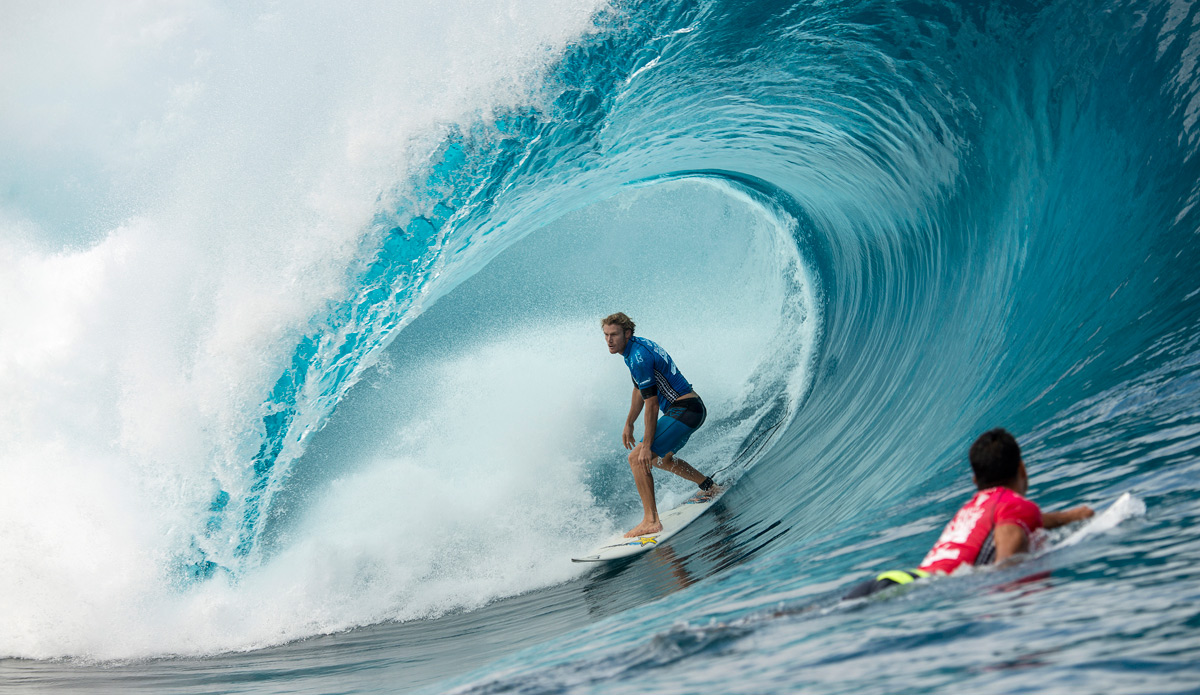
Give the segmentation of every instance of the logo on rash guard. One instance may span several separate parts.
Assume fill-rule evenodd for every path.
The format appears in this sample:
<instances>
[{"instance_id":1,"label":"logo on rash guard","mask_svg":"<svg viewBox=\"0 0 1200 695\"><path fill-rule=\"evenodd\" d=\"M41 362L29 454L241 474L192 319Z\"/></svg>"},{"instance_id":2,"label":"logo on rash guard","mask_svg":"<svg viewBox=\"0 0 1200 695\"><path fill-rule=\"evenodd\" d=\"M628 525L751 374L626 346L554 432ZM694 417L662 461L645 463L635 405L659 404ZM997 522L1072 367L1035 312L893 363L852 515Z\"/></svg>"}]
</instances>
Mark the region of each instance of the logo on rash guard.
<instances>
[{"instance_id":1,"label":"logo on rash guard","mask_svg":"<svg viewBox=\"0 0 1200 695\"><path fill-rule=\"evenodd\" d=\"M946 527L936 543L923 560L920 566L927 566L939 561L949 559L958 559L961 554L961 546L966 543L985 511L985 503L991 495L983 494L976 501L975 505L961 509Z\"/></svg>"},{"instance_id":2,"label":"logo on rash guard","mask_svg":"<svg viewBox=\"0 0 1200 695\"><path fill-rule=\"evenodd\" d=\"M952 520L938 540L938 545L948 543L962 544L966 542L985 511L981 505L961 510Z\"/></svg>"}]
</instances>

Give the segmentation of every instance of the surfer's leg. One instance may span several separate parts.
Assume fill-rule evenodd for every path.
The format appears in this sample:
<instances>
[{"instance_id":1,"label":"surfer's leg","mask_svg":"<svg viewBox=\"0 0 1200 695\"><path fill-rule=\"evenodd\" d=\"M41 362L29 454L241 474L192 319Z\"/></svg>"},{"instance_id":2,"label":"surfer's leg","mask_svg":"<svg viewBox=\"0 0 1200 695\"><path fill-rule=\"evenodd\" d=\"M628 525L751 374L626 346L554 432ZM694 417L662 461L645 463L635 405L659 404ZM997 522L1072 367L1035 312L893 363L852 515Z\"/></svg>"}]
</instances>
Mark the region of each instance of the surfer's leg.
<instances>
[{"instance_id":1,"label":"surfer's leg","mask_svg":"<svg viewBox=\"0 0 1200 695\"><path fill-rule=\"evenodd\" d=\"M657 467L686 479L698 485L702 485L708 477L693 467L687 462L681 458L675 456L673 452L670 452L658 460ZM711 492L715 494L716 486L712 486L705 492Z\"/></svg>"},{"instance_id":2,"label":"surfer's leg","mask_svg":"<svg viewBox=\"0 0 1200 695\"><path fill-rule=\"evenodd\" d=\"M908 584L919 579L929 577L931 573L918 569L896 570L885 572L879 575L875 579L864 582L858 585L845 595L842 600L847 600L865 597L889 588Z\"/></svg>"},{"instance_id":3,"label":"surfer's leg","mask_svg":"<svg viewBox=\"0 0 1200 695\"><path fill-rule=\"evenodd\" d=\"M701 488L697 498L706 499L712 497L721 492L721 488L713 483L710 478L696 469L683 459L678 457L673 452L669 452L656 461L655 465L659 468L684 478L696 484Z\"/></svg>"},{"instance_id":4,"label":"surfer's leg","mask_svg":"<svg viewBox=\"0 0 1200 695\"><path fill-rule=\"evenodd\" d=\"M662 525L658 515L654 492L654 483L650 468L658 458L652 459L651 465L643 465L635 459L636 448L628 457L635 482L643 506L644 514L643 521L633 529L626 533L624 537L632 537L656 533L662 530Z\"/></svg>"},{"instance_id":5,"label":"surfer's leg","mask_svg":"<svg viewBox=\"0 0 1200 695\"><path fill-rule=\"evenodd\" d=\"M890 579L872 579L863 582L855 586L852 590L842 597L842 600L849 600L866 597L880 591L897 585L896 582Z\"/></svg>"},{"instance_id":6,"label":"surfer's leg","mask_svg":"<svg viewBox=\"0 0 1200 695\"><path fill-rule=\"evenodd\" d=\"M692 405L672 406L663 417L659 418L656 434L651 446L652 453L662 457L654 464L658 467L688 480L701 487L701 497L711 497L720 491L709 478L676 455L687 443L690 437L703 421L705 412L699 397L682 401Z\"/></svg>"}]
</instances>

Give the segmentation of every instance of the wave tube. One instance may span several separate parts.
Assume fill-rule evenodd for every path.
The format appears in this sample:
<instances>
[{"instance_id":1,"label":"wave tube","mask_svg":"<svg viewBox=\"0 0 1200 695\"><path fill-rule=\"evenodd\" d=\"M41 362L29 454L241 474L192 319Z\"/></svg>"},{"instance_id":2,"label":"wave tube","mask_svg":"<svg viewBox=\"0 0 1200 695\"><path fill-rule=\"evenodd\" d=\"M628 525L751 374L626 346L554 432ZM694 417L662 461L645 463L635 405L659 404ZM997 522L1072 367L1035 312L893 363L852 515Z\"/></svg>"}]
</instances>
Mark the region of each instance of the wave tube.
<instances>
[{"instance_id":1,"label":"wave tube","mask_svg":"<svg viewBox=\"0 0 1200 695\"><path fill-rule=\"evenodd\" d=\"M812 284L790 237L795 223L736 187L704 178L632 187L614 198L569 215L513 247L427 310L398 337L300 457L265 526L262 564L232 582L222 573L182 593L151 584L110 588L118 600L75 616L59 634L40 632L39 638L100 658L242 649L384 621L432 617L569 579L580 571L567 560L573 552L639 512L618 432L629 401L625 366L604 349L597 322L617 305L635 314L643 331L663 337L709 404L713 418L689 446L693 460L731 480L752 464L805 390L818 327ZM676 268L667 275L645 271L648 252L672 260ZM689 494L683 481L662 479L659 487L670 500ZM54 592L41 589L31 595L56 601Z\"/></svg>"}]
</instances>

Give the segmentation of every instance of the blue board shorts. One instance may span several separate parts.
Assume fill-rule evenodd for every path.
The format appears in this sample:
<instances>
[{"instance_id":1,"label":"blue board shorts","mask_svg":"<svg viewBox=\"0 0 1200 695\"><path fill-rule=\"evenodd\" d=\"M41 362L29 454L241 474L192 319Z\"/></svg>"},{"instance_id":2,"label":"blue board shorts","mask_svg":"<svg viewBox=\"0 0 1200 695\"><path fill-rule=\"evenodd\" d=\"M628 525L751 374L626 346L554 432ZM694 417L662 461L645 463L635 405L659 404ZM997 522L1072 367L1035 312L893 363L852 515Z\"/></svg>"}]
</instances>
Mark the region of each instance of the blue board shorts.
<instances>
[{"instance_id":1,"label":"blue board shorts","mask_svg":"<svg viewBox=\"0 0 1200 695\"><path fill-rule=\"evenodd\" d=\"M650 446L651 452L657 456L664 456L668 453L678 453L688 441L690 437L705 421L707 412L702 400L698 396L675 401L658 420L654 439Z\"/></svg>"}]
</instances>

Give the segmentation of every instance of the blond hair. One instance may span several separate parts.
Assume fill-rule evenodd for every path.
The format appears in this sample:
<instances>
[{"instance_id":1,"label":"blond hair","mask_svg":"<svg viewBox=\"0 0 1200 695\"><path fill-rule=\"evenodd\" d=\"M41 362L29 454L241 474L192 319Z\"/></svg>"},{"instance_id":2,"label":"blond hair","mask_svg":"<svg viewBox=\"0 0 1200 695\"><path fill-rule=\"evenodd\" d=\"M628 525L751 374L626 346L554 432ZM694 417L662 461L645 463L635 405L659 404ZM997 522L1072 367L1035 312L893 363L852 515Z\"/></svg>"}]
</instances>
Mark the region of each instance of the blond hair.
<instances>
[{"instance_id":1,"label":"blond hair","mask_svg":"<svg viewBox=\"0 0 1200 695\"><path fill-rule=\"evenodd\" d=\"M631 318L622 312L617 312L605 317L601 322L602 327L609 325L616 325L632 334L635 328L635 324Z\"/></svg>"}]
</instances>

